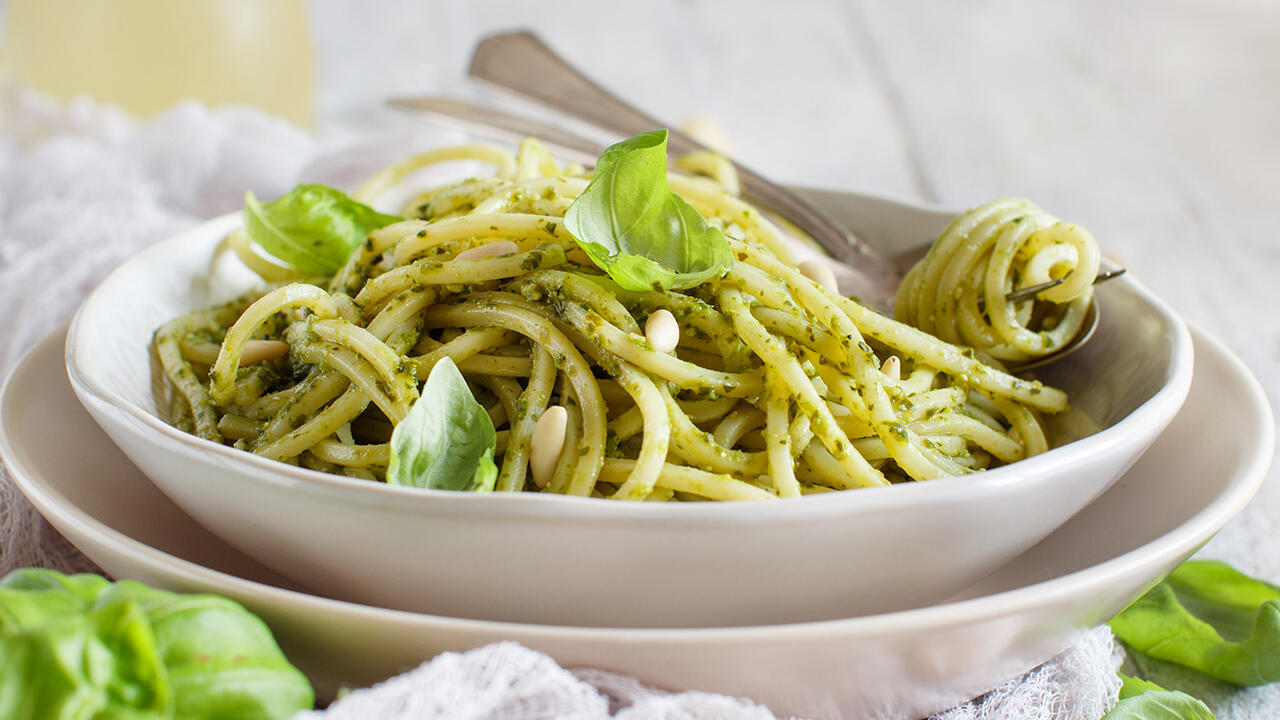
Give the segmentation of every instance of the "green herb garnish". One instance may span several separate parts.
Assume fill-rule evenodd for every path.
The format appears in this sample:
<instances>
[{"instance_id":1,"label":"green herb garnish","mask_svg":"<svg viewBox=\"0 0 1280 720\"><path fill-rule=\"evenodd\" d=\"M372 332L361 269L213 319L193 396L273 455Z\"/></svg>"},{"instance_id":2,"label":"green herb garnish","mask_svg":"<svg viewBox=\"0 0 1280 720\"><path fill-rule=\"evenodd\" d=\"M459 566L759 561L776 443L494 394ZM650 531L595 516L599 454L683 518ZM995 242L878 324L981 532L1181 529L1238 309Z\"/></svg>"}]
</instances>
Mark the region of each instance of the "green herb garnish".
<instances>
[{"instance_id":1,"label":"green herb garnish","mask_svg":"<svg viewBox=\"0 0 1280 720\"><path fill-rule=\"evenodd\" d=\"M1163 582L1114 618L1110 624L1114 633L1129 647L1152 657L1185 666L1220 680L1242 686L1260 685L1280 680L1280 587L1248 577L1224 563L1215 561L1188 561L1178 568Z\"/></svg>"},{"instance_id":2,"label":"green herb garnish","mask_svg":"<svg viewBox=\"0 0 1280 720\"><path fill-rule=\"evenodd\" d=\"M493 459L496 445L496 432L487 411L475 399L454 362L446 357L433 366L421 394L403 421L396 426L391 437L391 452L386 476L388 484L437 489L487 492L493 489L498 471Z\"/></svg>"},{"instance_id":3,"label":"green herb garnish","mask_svg":"<svg viewBox=\"0 0 1280 720\"><path fill-rule=\"evenodd\" d=\"M26 569L13 572L0 581L0 717L13 720L42 720L46 718L102 718L210 720L233 717L244 720L282 720L313 706L314 696L307 679L286 660L263 622L233 601L210 595L180 595L125 580L115 584L95 575L64 575L50 570Z\"/></svg>"},{"instance_id":4,"label":"green herb garnish","mask_svg":"<svg viewBox=\"0 0 1280 720\"><path fill-rule=\"evenodd\" d=\"M609 147L599 158L592 181L565 213L565 226L586 254L622 288L634 291L687 288L723 274L733 263L732 253L722 231L708 225L703 217L689 204L669 189L667 178L667 129L646 132Z\"/></svg>"},{"instance_id":5,"label":"green herb garnish","mask_svg":"<svg viewBox=\"0 0 1280 720\"><path fill-rule=\"evenodd\" d=\"M1112 710L1103 716L1102 720L1214 720L1215 716L1203 702L1185 693L1174 690L1167 690L1154 683L1137 678L1121 675L1122 683L1118 702Z\"/></svg>"},{"instance_id":6,"label":"green herb garnish","mask_svg":"<svg viewBox=\"0 0 1280 720\"><path fill-rule=\"evenodd\" d=\"M246 193L243 223L245 231L251 240L273 256L306 274L330 275L337 271L371 231L398 221L399 217L383 214L350 198L340 191L323 185L300 185L286 195L266 204L259 203L252 193Z\"/></svg>"}]
</instances>

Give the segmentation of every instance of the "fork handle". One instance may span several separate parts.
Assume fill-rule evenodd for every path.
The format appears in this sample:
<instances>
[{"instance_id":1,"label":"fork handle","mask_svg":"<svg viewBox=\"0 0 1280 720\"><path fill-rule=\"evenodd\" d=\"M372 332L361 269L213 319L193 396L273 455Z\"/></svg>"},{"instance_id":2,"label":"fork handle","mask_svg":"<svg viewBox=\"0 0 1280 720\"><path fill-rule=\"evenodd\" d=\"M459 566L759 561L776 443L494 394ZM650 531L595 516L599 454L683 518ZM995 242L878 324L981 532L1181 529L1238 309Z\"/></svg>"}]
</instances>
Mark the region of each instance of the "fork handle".
<instances>
[{"instance_id":1,"label":"fork handle","mask_svg":"<svg viewBox=\"0 0 1280 720\"><path fill-rule=\"evenodd\" d=\"M629 136L659 127L663 124L627 104L584 75L556 54L532 32L514 32L485 37L474 49L469 74L601 127ZM807 233L837 259L873 277L898 279L900 271L891 263L795 194L735 162L743 190L752 199L768 207ZM707 148L680 131L672 129L669 133L669 147L678 154Z\"/></svg>"}]
</instances>

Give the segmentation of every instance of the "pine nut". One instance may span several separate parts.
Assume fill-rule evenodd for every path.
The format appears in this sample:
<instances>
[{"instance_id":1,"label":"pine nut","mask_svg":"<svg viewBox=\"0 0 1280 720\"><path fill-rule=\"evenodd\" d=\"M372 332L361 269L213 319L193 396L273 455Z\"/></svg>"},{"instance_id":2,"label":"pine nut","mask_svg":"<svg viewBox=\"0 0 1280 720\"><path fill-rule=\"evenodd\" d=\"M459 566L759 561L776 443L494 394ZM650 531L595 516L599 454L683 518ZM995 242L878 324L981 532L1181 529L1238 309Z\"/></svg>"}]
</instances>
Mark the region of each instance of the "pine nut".
<instances>
[{"instance_id":1,"label":"pine nut","mask_svg":"<svg viewBox=\"0 0 1280 720\"><path fill-rule=\"evenodd\" d=\"M467 249L457 254L454 259L468 261L509 254L518 252L519 248L514 242L507 240L493 242Z\"/></svg>"},{"instance_id":2,"label":"pine nut","mask_svg":"<svg viewBox=\"0 0 1280 720\"><path fill-rule=\"evenodd\" d=\"M650 345L658 352L668 353L674 350L679 343L680 332L678 323L672 313L665 309L659 309L648 317L645 324L645 336Z\"/></svg>"},{"instance_id":3,"label":"pine nut","mask_svg":"<svg viewBox=\"0 0 1280 720\"><path fill-rule=\"evenodd\" d=\"M529 462L534 482L540 487L546 487L551 480L564 447L568 419L566 409L558 404L547 408L537 421L531 435L530 444Z\"/></svg>"},{"instance_id":4,"label":"pine nut","mask_svg":"<svg viewBox=\"0 0 1280 720\"><path fill-rule=\"evenodd\" d=\"M900 379L901 369L901 363L897 355L890 355L884 362L881 368L882 372L894 380Z\"/></svg>"},{"instance_id":5,"label":"pine nut","mask_svg":"<svg viewBox=\"0 0 1280 720\"><path fill-rule=\"evenodd\" d=\"M246 342L240 359L240 366L250 365L265 361L276 359L285 355L289 352L289 344L281 341L273 340L260 340L254 339Z\"/></svg>"},{"instance_id":6,"label":"pine nut","mask_svg":"<svg viewBox=\"0 0 1280 720\"><path fill-rule=\"evenodd\" d=\"M836 279L833 272L828 266L821 262L816 260L807 260L799 263L798 268L801 274L832 292L838 292Z\"/></svg>"}]
</instances>

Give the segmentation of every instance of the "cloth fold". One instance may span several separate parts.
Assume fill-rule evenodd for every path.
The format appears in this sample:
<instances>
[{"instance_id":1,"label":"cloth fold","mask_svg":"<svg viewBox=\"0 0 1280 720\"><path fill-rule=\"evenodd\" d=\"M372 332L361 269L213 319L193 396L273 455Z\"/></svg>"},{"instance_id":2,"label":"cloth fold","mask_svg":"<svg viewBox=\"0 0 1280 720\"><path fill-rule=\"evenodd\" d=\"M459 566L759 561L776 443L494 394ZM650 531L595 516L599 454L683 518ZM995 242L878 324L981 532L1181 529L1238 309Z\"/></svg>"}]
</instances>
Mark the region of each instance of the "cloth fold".
<instances>
[{"instance_id":1,"label":"cloth fold","mask_svg":"<svg viewBox=\"0 0 1280 720\"><path fill-rule=\"evenodd\" d=\"M444 653L413 670L371 688L352 692L322 711L298 714L296 720L499 720L779 720L772 712L748 699L698 692L671 693L645 686L632 678L597 669L564 670L547 656L511 642L490 645L463 653ZM1113 706L1120 684L1116 671L1122 655L1106 627L1092 631L1073 647L1021 677L1004 684L977 699L933 716L930 720L1097 720Z\"/></svg>"}]
</instances>

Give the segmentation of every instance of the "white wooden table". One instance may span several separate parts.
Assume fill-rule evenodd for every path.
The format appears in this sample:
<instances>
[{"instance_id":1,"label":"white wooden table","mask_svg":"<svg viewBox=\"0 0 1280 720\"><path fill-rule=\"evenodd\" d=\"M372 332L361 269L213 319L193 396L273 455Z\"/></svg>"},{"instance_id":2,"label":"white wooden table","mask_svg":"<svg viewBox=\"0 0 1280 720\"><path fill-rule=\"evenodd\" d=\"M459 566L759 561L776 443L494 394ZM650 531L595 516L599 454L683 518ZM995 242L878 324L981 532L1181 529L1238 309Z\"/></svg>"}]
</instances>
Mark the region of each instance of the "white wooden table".
<instances>
[{"instance_id":1,"label":"white wooden table","mask_svg":"<svg viewBox=\"0 0 1280 720\"><path fill-rule=\"evenodd\" d=\"M386 96L467 91L462 78L475 40L498 30L532 28L561 53L607 87L674 125L696 113L721 124L739 160L780 181L923 199L962 209L1004 195L1020 195L1094 231L1106 251L1193 322L1229 344L1263 382L1274 404L1280 394L1280 176L1280 5L1264 1L1043 3L1002 0L958 3L746 0L648 0L644 3L495 1L366 3L314 0L311 7L317 49L320 135L335 138L379 125L381 103ZM1204 551L1258 576L1280 582L1280 486L1275 473L1253 504ZM1220 718L1280 715L1280 687L1239 692L1154 667L1153 676L1180 682L1213 704Z\"/></svg>"}]
</instances>

